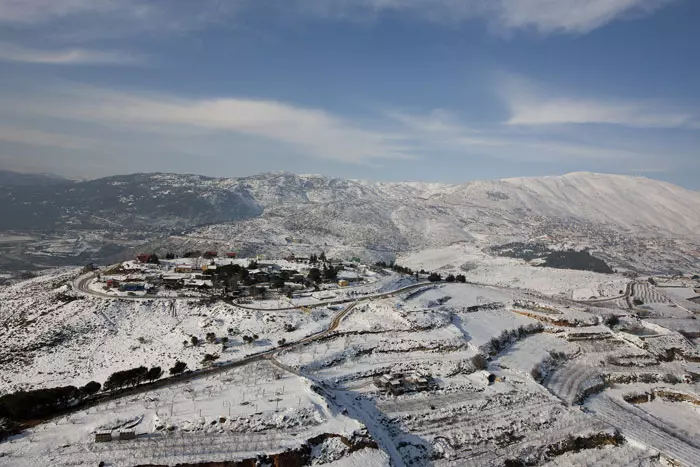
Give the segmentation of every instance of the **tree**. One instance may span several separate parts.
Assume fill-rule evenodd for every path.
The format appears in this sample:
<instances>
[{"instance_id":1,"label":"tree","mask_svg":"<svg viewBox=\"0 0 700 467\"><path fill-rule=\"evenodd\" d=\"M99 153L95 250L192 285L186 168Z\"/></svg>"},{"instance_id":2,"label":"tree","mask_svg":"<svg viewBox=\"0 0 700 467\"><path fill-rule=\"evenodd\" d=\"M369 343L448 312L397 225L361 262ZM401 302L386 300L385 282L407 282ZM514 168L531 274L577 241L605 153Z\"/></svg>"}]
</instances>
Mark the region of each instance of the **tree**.
<instances>
[{"instance_id":1,"label":"tree","mask_svg":"<svg viewBox=\"0 0 700 467\"><path fill-rule=\"evenodd\" d=\"M314 264L318 263L318 258L315 254L311 254L309 258L309 262L310 264Z\"/></svg>"},{"instance_id":2,"label":"tree","mask_svg":"<svg viewBox=\"0 0 700 467\"><path fill-rule=\"evenodd\" d=\"M318 257L319 260L323 262L326 262L327 260L325 252L322 251L320 255Z\"/></svg>"},{"instance_id":3,"label":"tree","mask_svg":"<svg viewBox=\"0 0 700 467\"><path fill-rule=\"evenodd\" d=\"M165 258L168 260L172 260L176 258L175 254L171 252L167 252Z\"/></svg>"},{"instance_id":4,"label":"tree","mask_svg":"<svg viewBox=\"0 0 700 467\"><path fill-rule=\"evenodd\" d=\"M441 274L433 272L428 276L428 280L431 282L437 282L442 280Z\"/></svg>"},{"instance_id":5,"label":"tree","mask_svg":"<svg viewBox=\"0 0 700 467\"><path fill-rule=\"evenodd\" d=\"M320 281L321 277L321 271L317 268L311 268L307 276L310 281L316 282Z\"/></svg>"},{"instance_id":6,"label":"tree","mask_svg":"<svg viewBox=\"0 0 700 467\"><path fill-rule=\"evenodd\" d=\"M280 289L284 287L285 283L284 279L281 277L277 276L276 278L275 276L271 282L271 287L273 288Z\"/></svg>"},{"instance_id":7,"label":"tree","mask_svg":"<svg viewBox=\"0 0 700 467\"><path fill-rule=\"evenodd\" d=\"M257 261L255 260L251 260L248 265L247 268L249 270L259 269L259 265Z\"/></svg>"},{"instance_id":8,"label":"tree","mask_svg":"<svg viewBox=\"0 0 700 467\"><path fill-rule=\"evenodd\" d=\"M183 373L187 367L186 363L180 361L176 361L175 365L171 368L170 369L169 371L171 375L177 375Z\"/></svg>"},{"instance_id":9,"label":"tree","mask_svg":"<svg viewBox=\"0 0 700 467\"><path fill-rule=\"evenodd\" d=\"M199 343L199 339L195 336L191 336L191 342L192 346L197 346Z\"/></svg>"},{"instance_id":10,"label":"tree","mask_svg":"<svg viewBox=\"0 0 700 467\"><path fill-rule=\"evenodd\" d=\"M323 274L324 279L330 281L331 281L337 278L338 270L332 266L331 266L327 268L324 267Z\"/></svg>"},{"instance_id":11,"label":"tree","mask_svg":"<svg viewBox=\"0 0 700 467\"><path fill-rule=\"evenodd\" d=\"M98 392L101 388L101 384L94 381L91 381L84 386L80 388L80 392L85 396L93 395L94 394Z\"/></svg>"},{"instance_id":12,"label":"tree","mask_svg":"<svg viewBox=\"0 0 700 467\"><path fill-rule=\"evenodd\" d=\"M619 324L620 322L619 317L615 315L609 315L605 320L605 324L609 327L613 327Z\"/></svg>"},{"instance_id":13,"label":"tree","mask_svg":"<svg viewBox=\"0 0 700 467\"><path fill-rule=\"evenodd\" d=\"M158 257L154 252L153 254L151 254L147 262L151 264L159 264L160 262L159 258Z\"/></svg>"},{"instance_id":14,"label":"tree","mask_svg":"<svg viewBox=\"0 0 700 467\"><path fill-rule=\"evenodd\" d=\"M162 376L163 372L163 370L158 366L149 369L146 375L146 379L149 381L154 381L158 379Z\"/></svg>"},{"instance_id":15,"label":"tree","mask_svg":"<svg viewBox=\"0 0 700 467\"><path fill-rule=\"evenodd\" d=\"M216 343L217 337L216 339L216 335L214 332L210 332L206 334L206 341L209 343Z\"/></svg>"},{"instance_id":16,"label":"tree","mask_svg":"<svg viewBox=\"0 0 700 467\"><path fill-rule=\"evenodd\" d=\"M284 338L282 338L278 340L278 345L281 346L285 345L286 343L286 339Z\"/></svg>"},{"instance_id":17,"label":"tree","mask_svg":"<svg viewBox=\"0 0 700 467\"><path fill-rule=\"evenodd\" d=\"M449 274L445 279L446 282L451 283L455 282L456 279L454 275L453 274Z\"/></svg>"},{"instance_id":18,"label":"tree","mask_svg":"<svg viewBox=\"0 0 700 467\"><path fill-rule=\"evenodd\" d=\"M455 277L455 278L457 282L462 283L466 283L466 276L462 274L460 274Z\"/></svg>"}]
</instances>

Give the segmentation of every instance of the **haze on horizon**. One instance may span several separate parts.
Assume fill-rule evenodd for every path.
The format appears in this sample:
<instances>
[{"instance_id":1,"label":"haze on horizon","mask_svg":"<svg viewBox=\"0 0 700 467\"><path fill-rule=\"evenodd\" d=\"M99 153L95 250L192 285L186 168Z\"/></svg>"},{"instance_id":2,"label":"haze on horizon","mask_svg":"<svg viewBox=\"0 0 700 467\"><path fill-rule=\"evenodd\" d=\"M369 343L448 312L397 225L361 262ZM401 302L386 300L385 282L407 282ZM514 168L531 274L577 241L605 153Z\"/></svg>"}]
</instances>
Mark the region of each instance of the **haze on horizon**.
<instances>
[{"instance_id":1,"label":"haze on horizon","mask_svg":"<svg viewBox=\"0 0 700 467\"><path fill-rule=\"evenodd\" d=\"M507 0L454 2L447 0L329 0L257 1L97 0L0 0L0 169L54 173L74 179L138 172L171 172L234 177L279 170L373 180L416 180L452 182L585 171L648 176L698 190L697 174L700 169L700 33L696 26L700 5L688 0L633 0L585 1Z\"/></svg>"}]
</instances>

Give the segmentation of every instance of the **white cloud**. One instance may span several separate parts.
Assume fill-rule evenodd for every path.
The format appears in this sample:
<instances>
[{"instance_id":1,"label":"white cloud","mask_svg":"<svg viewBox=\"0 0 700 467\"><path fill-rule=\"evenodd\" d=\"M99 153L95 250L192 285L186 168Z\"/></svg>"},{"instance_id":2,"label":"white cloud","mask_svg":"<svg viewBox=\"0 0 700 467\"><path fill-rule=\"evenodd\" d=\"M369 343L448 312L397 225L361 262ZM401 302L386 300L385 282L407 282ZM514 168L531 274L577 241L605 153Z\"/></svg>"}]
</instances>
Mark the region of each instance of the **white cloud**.
<instances>
[{"instance_id":1,"label":"white cloud","mask_svg":"<svg viewBox=\"0 0 700 467\"><path fill-rule=\"evenodd\" d=\"M564 97L555 96L556 91L546 91L530 82L516 76L508 76L502 82L499 92L510 111L510 116L506 123L510 125L535 126L563 124L609 124L643 128L700 128L700 121L692 112L674 109L670 104L645 100L600 99L596 98Z\"/></svg>"},{"instance_id":2,"label":"white cloud","mask_svg":"<svg viewBox=\"0 0 700 467\"><path fill-rule=\"evenodd\" d=\"M426 115L415 115L398 112L388 113L389 117L402 123L410 134L425 147L434 150L438 148L462 151L468 157L471 153L499 159L536 162L557 161L564 159L578 160L617 161L645 158L644 152L637 152L603 144L599 146L589 145L563 140L550 135L539 134L534 138L511 131L510 127L502 128L471 128L458 122L456 118L445 111L439 109Z\"/></svg>"},{"instance_id":3,"label":"white cloud","mask_svg":"<svg viewBox=\"0 0 700 467\"><path fill-rule=\"evenodd\" d=\"M507 31L533 28L543 34L558 33L585 33L619 19L649 13L676 0L353 0L298 0L294 3L304 11L309 12L317 16L346 19L363 18L375 18L383 12L399 12L408 13L423 19L452 24L483 17L497 29Z\"/></svg>"},{"instance_id":4,"label":"white cloud","mask_svg":"<svg viewBox=\"0 0 700 467\"><path fill-rule=\"evenodd\" d=\"M41 24L57 19L84 17L98 18L97 24L107 24L100 21L109 18L132 23L130 28L112 23L112 29L118 31L139 30L143 32L162 29L181 31L196 28L214 22L229 21L247 10L262 6L266 14L275 13L281 17L308 18L339 20L373 20L385 13L403 13L422 20L453 24L482 17L497 29L507 31L534 29L544 34L557 33L585 33L619 19L651 12L677 0L272 0L268 1L248 0L173 2L153 0L146 2L135 0L0 0L0 22L30 24ZM110 34L109 28L102 28L104 34Z\"/></svg>"},{"instance_id":5,"label":"white cloud","mask_svg":"<svg viewBox=\"0 0 700 467\"><path fill-rule=\"evenodd\" d=\"M141 63L141 58L136 55L118 51L108 51L84 49L77 48L69 49L49 50L29 48L7 43L0 43L0 61L8 61L30 63L68 65L100 64L115 65L131 65Z\"/></svg>"},{"instance_id":6,"label":"white cloud","mask_svg":"<svg viewBox=\"0 0 700 467\"><path fill-rule=\"evenodd\" d=\"M286 151L290 156L303 155L352 163L367 163L372 160L389 159L408 159L414 157L403 143L400 135L364 128L324 111L273 101L228 98L191 100L152 95L136 94L91 88L72 88L58 96L29 99L4 103L7 109L32 117L52 118L97 124L137 134L147 133L174 134L212 132L219 134L238 134L261 138L286 145Z\"/></svg>"},{"instance_id":7,"label":"white cloud","mask_svg":"<svg viewBox=\"0 0 700 467\"><path fill-rule=\"evenodd\" d=\"M151 4L137 0L0 0L0 22L28 24L39 24L58 19L86 14L95 15L126 15L135 19L149 16L155 12L157 7L156 1Z\"/></svg>"},{"instance_id":8,"label":"white cloud","mask_svg":"<svg viewBox=\"0 0 700 467\"><path fill-rule=\"evenodd\" d=\"M634 127L651 128L698 128L698 121L689 113L665 111L651 104L640 102L629 102L621 101L617 102L564 98L545 98L540 100L530 100L511 102L511 117L507 123L513 125L585 124L583 123L612 124Z\"/></svg>"},{"instance_id":9,"label":"white cloud","mask_svg":"<svg viewBox=\"0 0 700 467\"><path fill-rule=\"evenodd\" d=\"M543 33L553 33L557 32L572 33L584 33L598 28L618 19L631 15L636 15L651 12L668 4L673 0L501 0L496 2L499 10L497 20L499 25L509 30L527 28L534 28Z\"/></svg>"}]
</instances>

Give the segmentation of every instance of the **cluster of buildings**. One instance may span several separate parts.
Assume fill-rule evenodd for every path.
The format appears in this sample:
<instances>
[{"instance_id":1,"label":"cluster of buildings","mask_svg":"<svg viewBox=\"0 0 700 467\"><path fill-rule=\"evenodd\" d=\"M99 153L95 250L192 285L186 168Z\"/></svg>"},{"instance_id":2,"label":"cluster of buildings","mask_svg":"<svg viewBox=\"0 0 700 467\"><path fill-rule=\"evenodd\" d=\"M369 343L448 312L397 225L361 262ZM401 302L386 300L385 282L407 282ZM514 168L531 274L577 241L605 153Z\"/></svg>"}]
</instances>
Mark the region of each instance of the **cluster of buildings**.
<instances>
[{"instance_id":1,"label":"cluster of buildings","mask_svg":"<svg viewBox=\"0 0 700 467\"><path fill-rule=\"evenodd\" d=\"M134 260L124 262L117 268L97 276L107 290L114 290L131 295L157 294L161 289L172 290L188 289L201 291L214 288L221 289L221 293L234 298L244 296L260 297L267 290L273 288L287 294L295 291L311 288L314 284L308 277L308 270L314 267L323 267L319 264L309 264L309 258L300 258L292 255L283 261L264 261L260 255L253 260L238 259L236 252L227 252L221 257L217 251L207 251L202 253L197 252L197 258L190 254L183 258L174 258L171 254L163 259L152 253L139 253ZM334 283L334 287L348 287L352 281L361 280L360 274L340 277ZM356 263L350 261L348 268L353 271L358 267Z\"/></svg>"},{"instance_id":2,"label":"cluster of buildings","mask_svg":"<svg viewBox=\"0 0 700 467\"><path fill-rule=\"evenodd\" d=\"M397 396L405 393L416 392L420 392L428 390L433 380L431 376L420 372L416 372L408 374L399 373L389 374L385 374L375 379L375 386L384 391L392 395Z\"/></svg>"}]
</instances>

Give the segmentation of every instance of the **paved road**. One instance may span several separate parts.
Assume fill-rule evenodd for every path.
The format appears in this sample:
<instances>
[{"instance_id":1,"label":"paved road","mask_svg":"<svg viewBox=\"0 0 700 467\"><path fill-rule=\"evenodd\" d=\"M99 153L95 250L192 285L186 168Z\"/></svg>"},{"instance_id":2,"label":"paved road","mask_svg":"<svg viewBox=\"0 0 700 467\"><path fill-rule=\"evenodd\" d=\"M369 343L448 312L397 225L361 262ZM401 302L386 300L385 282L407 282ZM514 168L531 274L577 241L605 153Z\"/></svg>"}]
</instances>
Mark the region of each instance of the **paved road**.
<instances>
[{"instance_id":1,"label":"paved road","mask_svg":"<svg viewBox=\"0 0 700 467\"><path fill-rule=\"evenodd\" d=\"M333 305L338 305L350 303L355 303L359 301L384 298L403 292L412 290L429 285L435 285L431 282L423 282L397 289L392 291L367 295L355 298L349 298L317 302L312 304L302 304L295 306L276 308L261 308L232 303L230 305L240 308L253 311L291 311L298 310L302 307L312 308ZM165 301L182 300L198 300L202 297L188 297L184 296L170 297L146 296L147 297L124 296L117 296L90 289L89 285L96 273L90 273L79 277L74 282L74 289L84 294L98 298L127 300L132 301L155 300Z\"/></svg>"}]
</instances>

